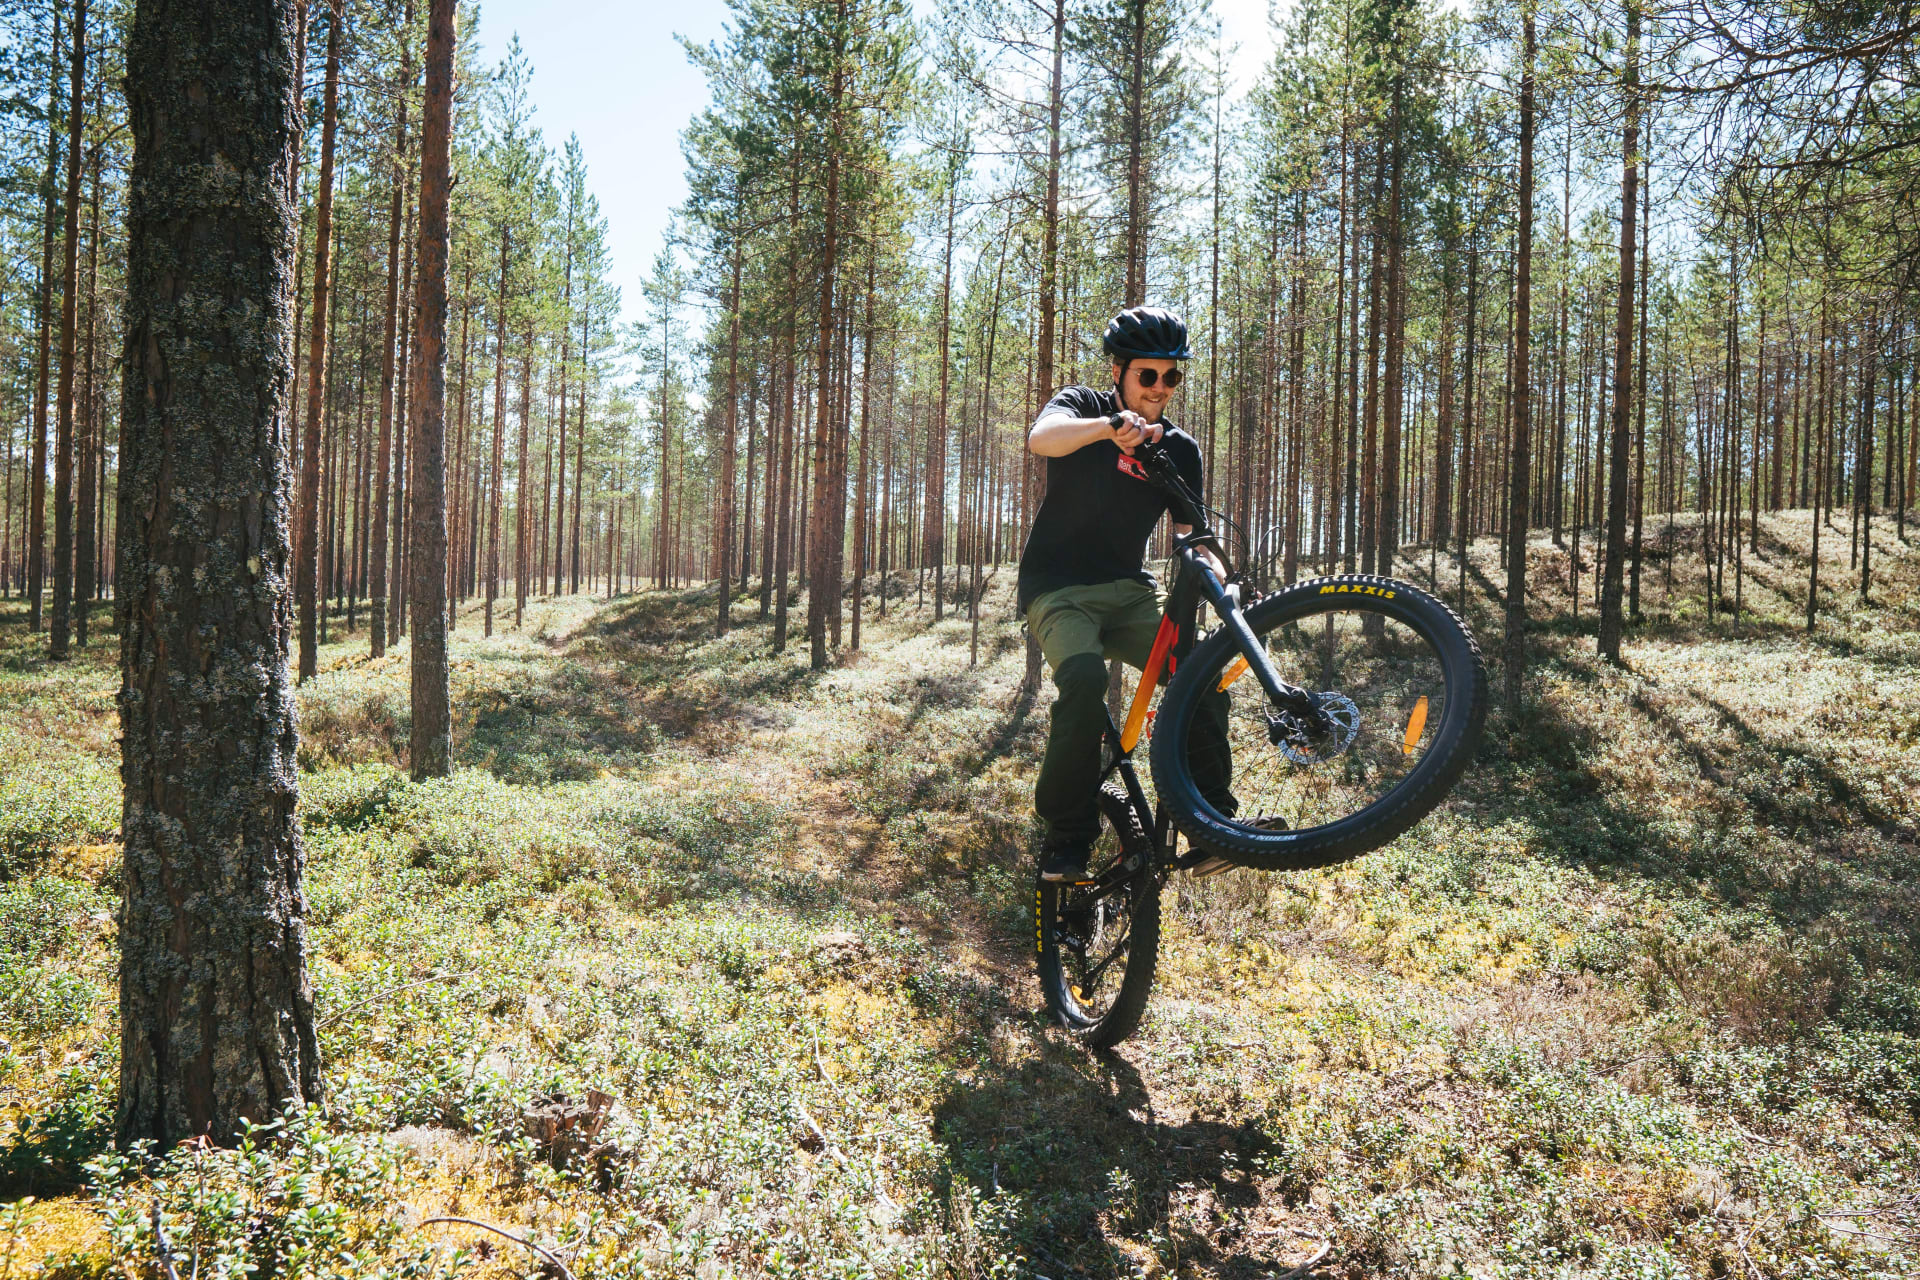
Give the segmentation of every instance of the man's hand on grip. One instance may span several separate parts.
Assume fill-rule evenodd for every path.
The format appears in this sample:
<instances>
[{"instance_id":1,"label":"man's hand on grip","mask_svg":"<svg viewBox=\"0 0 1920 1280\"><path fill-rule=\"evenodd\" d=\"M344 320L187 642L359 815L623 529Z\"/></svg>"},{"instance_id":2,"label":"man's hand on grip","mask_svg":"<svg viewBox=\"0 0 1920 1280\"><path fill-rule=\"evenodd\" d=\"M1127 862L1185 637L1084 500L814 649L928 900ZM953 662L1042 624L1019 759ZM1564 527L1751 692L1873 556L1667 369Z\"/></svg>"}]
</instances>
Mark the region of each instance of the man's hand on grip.
<instances>
[{"instance_id":1,"label":"man's hand on grip","mask_svg":"<svg viewBox=\"0 0 1920 1280\"><path fill-rule=\"evenodd\" d=\"M1130 457L1137 446L1144 442L1158 442L1164 434L1164 428L1157 423L1149 423L1139 414L1129 409L1122 409L1109 419L1113 441Z\"/></svg>"}]
</instances>

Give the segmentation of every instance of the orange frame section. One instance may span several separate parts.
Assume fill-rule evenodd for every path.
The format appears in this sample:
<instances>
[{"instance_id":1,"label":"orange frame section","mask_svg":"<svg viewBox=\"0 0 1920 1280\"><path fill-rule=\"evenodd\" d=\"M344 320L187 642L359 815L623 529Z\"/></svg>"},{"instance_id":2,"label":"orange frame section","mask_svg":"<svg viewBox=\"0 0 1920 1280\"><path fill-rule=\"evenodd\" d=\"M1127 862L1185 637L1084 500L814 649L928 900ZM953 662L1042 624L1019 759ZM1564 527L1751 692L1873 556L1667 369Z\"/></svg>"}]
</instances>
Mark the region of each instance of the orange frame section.
<instances>
[{"instance_id":1,"label":"orange frame section","mask_svg":"<svg viewBox=\"0 0 1920 1280\"><path fill-rule=\"evenodd\" d=\"M1178 637L1178 627L1170 617L1163 616L1124 725L1120 739L1123 752L1131 752L1139 738L1148 714L1148 707L1170 652Z\"/></svg>"}]
</instances>

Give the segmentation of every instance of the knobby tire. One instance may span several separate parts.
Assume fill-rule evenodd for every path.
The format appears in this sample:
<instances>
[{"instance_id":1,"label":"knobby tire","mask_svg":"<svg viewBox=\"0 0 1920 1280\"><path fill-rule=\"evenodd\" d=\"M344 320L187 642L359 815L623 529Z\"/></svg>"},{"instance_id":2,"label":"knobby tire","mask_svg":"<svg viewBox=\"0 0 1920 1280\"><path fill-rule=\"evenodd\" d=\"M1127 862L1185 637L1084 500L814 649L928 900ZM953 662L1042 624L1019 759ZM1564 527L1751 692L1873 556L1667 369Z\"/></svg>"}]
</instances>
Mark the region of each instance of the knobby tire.
<instances>
[{"instance_id":1,"label":"knobby tire","mask_svg":"<svg viewBox=\"0 0 1920 1280\"><path fill-rule=\"evenodd\" d=\"M1387 844L1429 814L1464 772L1477 748L1488 702L1487 679L1477 643L1457 614L1437 598L1402 581L1371 575L1343 575L1300 582L1262 599L1246 610L1247 624L1262 639L1288 623L1329 613L1376 614L1408 626L1430 644L1444 671L1445 707L1431 747L1405 778L1365 807L1336 822L1306 830L1268 830L1239 823L1213 809L1201 796L1188 763L1187 738L1202 699L1241 652L1224 627L1202 640L1180 664L1164 695L1151 743L1150 760L1157 793L1190 843L1242 866L1263 870L1301 870L1337 864Z\"/></svg>"},{"instance_id":2,"label":"knobby tire","mask_svg":"<svg viewBox=\"0 0 1920 1280\"><path fill-rule=\"evenodd\" d=\"M1082 890L1036 879L1036 938L1039 975L1048 1010L1061 1026L1091 1048L1108 1048L1134 1033L1142 1018L1155 976L1160 916L1160 884L1147 835L1126 796L1114 787L1102 787L1098 799L1102 819L1116 836L1120 861L1133 856L1138 864L1111 893L1124 896L1131 917L1123 972L1111 1002L1104 1009L1088 1007L1074 989L1061 935L1061 910ZM1108 868L1097 864L1090 869L1097 878Z\"/></svg>"}]
</instances>

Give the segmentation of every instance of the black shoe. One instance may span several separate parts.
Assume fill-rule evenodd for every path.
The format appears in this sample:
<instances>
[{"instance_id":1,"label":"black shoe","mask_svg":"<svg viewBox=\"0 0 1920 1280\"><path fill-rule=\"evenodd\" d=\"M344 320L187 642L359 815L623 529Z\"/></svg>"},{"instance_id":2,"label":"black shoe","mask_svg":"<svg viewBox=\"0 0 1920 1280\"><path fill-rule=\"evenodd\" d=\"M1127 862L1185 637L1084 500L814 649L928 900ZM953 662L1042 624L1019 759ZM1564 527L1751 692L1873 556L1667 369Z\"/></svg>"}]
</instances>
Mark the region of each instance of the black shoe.
<instances>
[{"instance_id":1,"label":"black shoe","mask_svg":"<svg viewBox=\"0 0 1920 1280\"><path fill-rule=\"evenodd\" d=\"M1188 868L1189 875L1196 879L1209 877L1231 869L1238 864L1218 855L1213 855ZM1290 827L1282 816L1274 814L1257 816L1250 824L1258 829L1287 831Z\"/></svg>"},{"instance_id":2,"label":"black shoe","mask_svg":"<svg viewBox=\"0 0 1920 1280\"><path fill-rule=\"evenodd\" d=\"M1042 849L1041 881L1070 885L1083 885L1093 882L1087 868L1088 848L1077 845L1058 845Z\"/></svg>"}]
</instances>

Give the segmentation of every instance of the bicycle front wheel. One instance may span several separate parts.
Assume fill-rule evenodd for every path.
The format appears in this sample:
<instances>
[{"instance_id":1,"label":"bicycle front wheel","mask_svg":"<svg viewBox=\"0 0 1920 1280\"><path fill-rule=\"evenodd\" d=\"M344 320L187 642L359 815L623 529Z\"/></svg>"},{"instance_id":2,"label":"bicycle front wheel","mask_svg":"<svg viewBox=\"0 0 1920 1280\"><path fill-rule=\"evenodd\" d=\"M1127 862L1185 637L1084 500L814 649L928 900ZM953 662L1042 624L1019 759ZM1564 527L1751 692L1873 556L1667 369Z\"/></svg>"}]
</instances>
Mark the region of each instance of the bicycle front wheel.
<instances>
[{"instance_id":1,"label":"bicycle front wheel","mask_svg":"<svg viewBox=\"0 0 1920 1280\"><path fill-rule=\"evenodd\" d=\"M1103 831L1088 864L1094 884L1069 887L1036 879L1035 902L1039 978L1048 1009L1061 1026L1092 1047L1105 1049L1134 1032L1144 1012L1157 963L1160 887L1146 833L1127 798L1114 787L1103 787L1098 798Z\"/></svg>"},{"instance_id":2,"label":"bicycle front wheel","mask_svg":"<svg viewBox=\"0 0 1920 1280\"><path fill-rule=\"evenodd\" d=\"M1333 733L1313 736L1288 712L1272 706L1229 632L1219 628L1180 664L1159 710L1151 747L1152 770L1159 796L1190 843L1238 864L1264 870L1296 870L1338 863L1388 843L1431 811L1461 775L1477 747L1486 710L1487 681L1477 646L1463 622L1443 602L1409 584L1369 574L1302 581L1258 602L1245 612L1248 625L1282 680L1320 695L1337 725Z\"/></svg>"}]
</instances>

